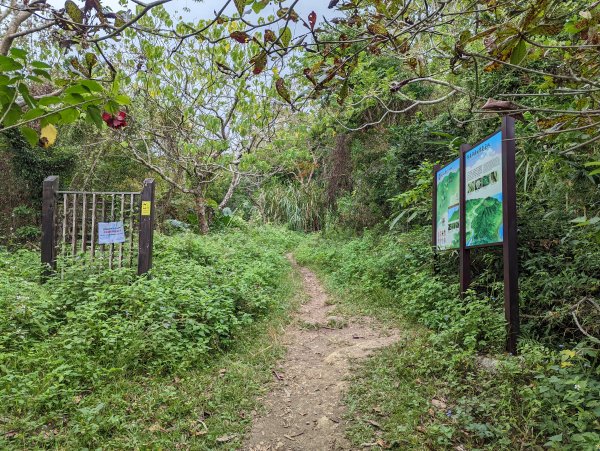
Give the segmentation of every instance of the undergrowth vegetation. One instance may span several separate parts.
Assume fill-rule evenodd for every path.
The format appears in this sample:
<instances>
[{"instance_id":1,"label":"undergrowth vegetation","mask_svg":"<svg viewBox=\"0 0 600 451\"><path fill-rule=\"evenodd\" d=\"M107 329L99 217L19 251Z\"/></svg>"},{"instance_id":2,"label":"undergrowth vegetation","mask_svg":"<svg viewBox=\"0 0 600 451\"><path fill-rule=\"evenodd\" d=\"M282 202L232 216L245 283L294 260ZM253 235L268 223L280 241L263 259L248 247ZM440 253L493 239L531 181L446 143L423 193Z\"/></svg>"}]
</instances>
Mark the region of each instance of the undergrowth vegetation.
<instances>
[{"instance_id":1,"label":"undergrowth vegetation","mask_svg":"<svg viewBox=\"0 0 600 451\"><path fill-rule=\"evenodd\" d=\"M331 288L342 301L339 308L351 314L372 315L403 330L405 335L399 344L383 351L358 370L348 395L350 434L355 444L374 443L382 448L393 446L399 449L429 447L436 449L459 447L463 449L523 449L541 447L557 449L596 449L600 441L600 385L597 347L593 341L575 339L565 336L560 340L540 342L534 335L523 336L518 357L503 355L505 336L502 295L490 296L472 292L462 301L458 295L457 275L434 274L429 228L416 228L411 232L397 235L368 232L361 237L350 238L332 233L313 236L302 242L297 251L298 261L318 269ZM544 289L538 289L536 293L524 289L522 303L533 302L536 296L545 296ZM535 271L523 275L524 286L531 286L540 275ZM374 441L373 422L381 427L383 433L379 441ZM593 286L599 282L589 274L585 279ZM569 275L568 264L562 272ZM526 330L535 331L537 327L529 326ZM414 321L426 327L414 326Z\"/></svg>"},{"instance_id":2,"label":"undergrowth vegetation","mask_svg":"<svg viewBox=\"0 0 600 451\"><path fill-rule=\"evenodd\" d=\"M283 229L257 228L242 230L231 229L224 233L203 237L188 233L167 237L159 236L155 245L155 262L151 278L137 278L129 269L94 273L82 267L68 269L63 278L53 277L44 285L39 284L39 254L24 250L12 254L0 249L0 447L30 448L40 446L84 447L113 442L118 447L120 436L131 434L140 440L139 445L152 443L152 432L160 434L168 445L190 440L214 442L226 423L238 433L249 420L221 418L215 429L206 428L205 416L211 415L211 393L229 369L215 375L215 361L228 359L226 351L244 346L244 335L261 333L260 321L283 321L290 299L289 266L282 255L296 237ZM219 415L243 415L252 393L261 385L251 379L268 373L268 361L279 352L275 348L264 356L254 356L256 367L241 370L244 376L219 389L228 408L220 409ZM233 366L243 367L251 358L242 353L233 359ZM153 418L162 416L172 422L171 427ZM131 446L136 440L129 438L121 446ZM146 394L146 390L157 391L154 397ZM181 395L191 389L191 399ZM142 404L151 410L141 413ZM186 421L190 419L196 422L193 428ZM185 380L194 372L186 384L177 381ZM259 335L258 343L265 345Z\"/></svg>"}]
</instances>

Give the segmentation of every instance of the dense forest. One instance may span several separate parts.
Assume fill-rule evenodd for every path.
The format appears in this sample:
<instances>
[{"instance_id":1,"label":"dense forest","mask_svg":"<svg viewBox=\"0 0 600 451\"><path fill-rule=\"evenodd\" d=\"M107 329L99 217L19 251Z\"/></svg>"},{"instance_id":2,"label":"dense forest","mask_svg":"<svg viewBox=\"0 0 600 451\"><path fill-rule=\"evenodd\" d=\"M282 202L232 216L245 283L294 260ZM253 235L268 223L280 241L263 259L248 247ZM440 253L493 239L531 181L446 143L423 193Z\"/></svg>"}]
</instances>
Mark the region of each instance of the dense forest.
<instances>
[{"instance_id":1,"label":"dense forest","mask_svg":"<svg viewBox=\"0 0 600 451\"><path fill-rule=\"evenodd\" d=\"M551 449L600 450L600 2L587 0L334 0L328 2L253 0L181 3L174 0L104 2L10 0L0 4L0 344L0 449ZM464 146L476 144L499 129L504 115L515 119L520 331L517 354L506 353L502 246L471 249L471 288L461 294L458 250L436 252L432 244L434 169L458 159ZM326 435L317 420L314 430L281 433L281 444L254 446L249 436L273 383L285 383L285 356L292 353L285 330L332 334L365 320L378 330L389 331L396 341L358 360L344 373L343 414L333 422L345 442L325 447L310 445L307 436ZM149 274L137 276L135 264L112 266L120 247L110 245L111 264L89 252L85 242L97 239L70 210L70 193L112 193L111 221L128 205L114 198L139 191L147 178L155 178L153 267ZM44 178L59 175L58 219L58 271L43 280L40 253ZM297 319L311 292L305 269L322 281L334 316L317 326ZM478 203L477 228L496 232L502 221L496 199ZM69 238L65 231L71 220L84 228ZM133 243L137 218L124 230ZM446 210L454 201L437 197Z\"/></svg>"}]
</instances>

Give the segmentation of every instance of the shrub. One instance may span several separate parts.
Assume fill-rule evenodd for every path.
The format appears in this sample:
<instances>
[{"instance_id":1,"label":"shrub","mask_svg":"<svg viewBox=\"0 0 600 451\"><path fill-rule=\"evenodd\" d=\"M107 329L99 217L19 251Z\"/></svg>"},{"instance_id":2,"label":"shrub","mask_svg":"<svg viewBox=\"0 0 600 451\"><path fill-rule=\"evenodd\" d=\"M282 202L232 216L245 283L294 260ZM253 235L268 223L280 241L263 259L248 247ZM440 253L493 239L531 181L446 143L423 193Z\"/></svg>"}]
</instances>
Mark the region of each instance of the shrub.
<instances>
[{"instance_id":1,"label":"shrub","mask_svg":"<svg viewBox=\"0 0 600 451\"><path fill-rule=\"evenodd\" d=\"M170 237L156 236L154 268L151 278L137 278L130 268L96 273L85 267L68 267L63 278L55 277L42 286L38 284L40 270L37 253L22 251L13 254L0 250L0 404L0 415L20 416L43 415L44 421L58 419L74 406L72 398L107 384L115 377L172 372L199 365L217 351L228 347L234 341L237 331L278 306L275 293L289 266L282 255L294 238L290 231L262 228L244 232L231 230L224 234L201 237L187 233Z\"/></svg>"}]
</instances>

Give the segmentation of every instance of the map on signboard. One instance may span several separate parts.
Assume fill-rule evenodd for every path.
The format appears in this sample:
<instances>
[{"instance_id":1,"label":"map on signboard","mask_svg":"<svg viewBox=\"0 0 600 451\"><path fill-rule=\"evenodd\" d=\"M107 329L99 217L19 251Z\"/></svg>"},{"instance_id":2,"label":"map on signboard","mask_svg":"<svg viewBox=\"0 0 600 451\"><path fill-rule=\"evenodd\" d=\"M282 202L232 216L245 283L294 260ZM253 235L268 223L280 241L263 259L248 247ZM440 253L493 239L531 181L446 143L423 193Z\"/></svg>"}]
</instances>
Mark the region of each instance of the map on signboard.
<instances>
[{"instance_id":1,"label":"map on signboard","mask_svg":"<svg viewBox=\"0 0 600 451\"><path fill-rule=\"evenodd\" d=\"M454 249L459 248L459 188L460 160L458 159L441 169L436 174L437 194L436 217L436 246L438 250Z\"/></svg>"},{"instance_id":2,"label":"map on signboard","mask_svg":"<svg viewBox=\"0 0 600 451\"><path fill-rule=\"evenodd\" d=\"M467 246L474 246L501 243L503 239L503 218L502 167L502 133L498 132L472 149L465 153L466 213L466 220L465 229Z\"/></svg>"},{"instance_id":3,"label":"map on signboard","mask_svg":"<svg viewBox=\"0 0 600 451\"><path fill-rule=\"evenodd\" d=\"M109 244L122 243L126 241L125 236L124 229L122 220L115 222L98 222L98 243L102 245L103 244Z\"/></svg>"}]
</instances>

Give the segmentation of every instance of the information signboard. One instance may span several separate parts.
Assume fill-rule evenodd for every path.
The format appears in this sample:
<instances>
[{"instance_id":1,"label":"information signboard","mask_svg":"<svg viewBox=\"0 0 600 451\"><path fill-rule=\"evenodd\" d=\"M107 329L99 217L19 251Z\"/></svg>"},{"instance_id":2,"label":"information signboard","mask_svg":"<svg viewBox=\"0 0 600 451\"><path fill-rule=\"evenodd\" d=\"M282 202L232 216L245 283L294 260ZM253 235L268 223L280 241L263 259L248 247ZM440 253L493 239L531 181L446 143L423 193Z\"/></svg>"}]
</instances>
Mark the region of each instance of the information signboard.
<instances>
[{"instance_id":1,"label":"information signboard","mask_svg":"<svg viewBox=\"0 0 600 451\"><path fill-rule=\"evenodd\" d=\"M125 236L124 229L122 220L115 222L98 222L98 243L102 245L103 244L109 244L122 243L126 241Z\"/></svg>"},{"instance_id":2,"label":"information signboard","mask_svg":"<svg viewBox=\"0 0 600 451\"><path fill-rule=\"evenodd\" d=\"M460 158L454 161L436 172L436 185L437 189L436 200L436 248L439 250L458 249L460 244L459 235L459 193L460 171Z\"/></svg>"},{"instance_id":3,"label":"information signboard","mask_svg":"<svg viewBox=\"0 0 600 451\"><path fill-rule=\"evenodd\" d=\"M502 131L498 132L465 153L465 197L466 207L465 222L466 246L471 247L485 245L501 244L503 240L503 206L502 173Z\"/></svg>"},{"instance_id":4,"label":"information signboard","mask_svg":"<svg viewBox=\"0 0 600 451\"><path fill-rule=\"evenodd\" d=\"M520 329L518 283L517 203L516 188L516 178L515 119L510 116L503 116L500 130L474 146L464 143L460 147L461 158L440 169L438 165L434 165L432 199L432 242L434 251L459 248L460 290L463 298L469 289L471 281L471 248L502 245L504 270L504 305L507 328L507 351L513 354L517 353L517 341ZM434 254L434 272L438 270L439 258Z\"/></svg>"}]
</instances>

